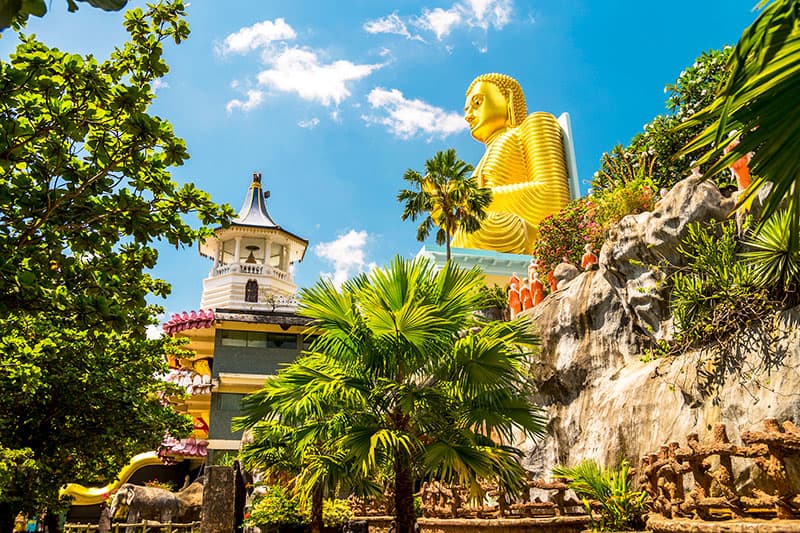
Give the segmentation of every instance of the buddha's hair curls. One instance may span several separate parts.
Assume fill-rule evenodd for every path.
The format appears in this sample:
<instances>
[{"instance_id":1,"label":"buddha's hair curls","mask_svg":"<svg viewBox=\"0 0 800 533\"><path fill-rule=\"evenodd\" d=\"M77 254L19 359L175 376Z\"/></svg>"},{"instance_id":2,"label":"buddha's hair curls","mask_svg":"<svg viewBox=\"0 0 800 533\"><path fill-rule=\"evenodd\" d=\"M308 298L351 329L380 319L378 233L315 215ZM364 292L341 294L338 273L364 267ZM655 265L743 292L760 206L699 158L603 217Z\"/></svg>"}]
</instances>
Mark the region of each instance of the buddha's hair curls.
<instances>
[{"instance_id":1,"label":"buddha's hair curls","mask_svg":"<svg viewBox=\"0 0 800 533\"><path fill-rule=\"evenodd\" d=\"M479 76L474 79L467 90L466 94L468 95L476 84L483 81L491 83L497 86L508 101L510 109L510 115L512 122L511 126L519 126L527 115L527 109L524 94L518 82L513 78L507 75L496 73L487 73Z\"/></svg>"}]
</instances>

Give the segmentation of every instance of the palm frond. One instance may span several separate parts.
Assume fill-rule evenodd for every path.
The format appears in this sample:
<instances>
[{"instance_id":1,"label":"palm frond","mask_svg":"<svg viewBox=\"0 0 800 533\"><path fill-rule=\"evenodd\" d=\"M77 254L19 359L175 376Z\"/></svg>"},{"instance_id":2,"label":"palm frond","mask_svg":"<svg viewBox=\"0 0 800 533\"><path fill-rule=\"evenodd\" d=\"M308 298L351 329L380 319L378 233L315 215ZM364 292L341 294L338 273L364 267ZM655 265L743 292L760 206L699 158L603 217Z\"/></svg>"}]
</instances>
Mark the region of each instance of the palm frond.
<instances>
[{"instance_id":1,"label":"palm frond","mask_svg":"<svg viewBox=\"0 0 800 533\"><path fill-rule=\"evenodd\" d=\"M705 175L712 176L724 170L734 162L752 152L753 156L749 164L751 172L756 177L745 198L740 199L742 204L769 180L773 186L766 200L760 224L778 212L782 204L788 201L790 215L789 237L794 246L800 239L800 159L800 108L797 104L797 96L800 92L800 22L796 0L777 0L760 4L767 6L753 24L744 31L729 61L730 75L713 103L684 123L681 128L691 127L710 119L713 123L679 153L686 154L707 146L714 146L700 161L713 163ZM727 153L723 153L733 139L739 142Z\"/></svg>"}]
</instances>

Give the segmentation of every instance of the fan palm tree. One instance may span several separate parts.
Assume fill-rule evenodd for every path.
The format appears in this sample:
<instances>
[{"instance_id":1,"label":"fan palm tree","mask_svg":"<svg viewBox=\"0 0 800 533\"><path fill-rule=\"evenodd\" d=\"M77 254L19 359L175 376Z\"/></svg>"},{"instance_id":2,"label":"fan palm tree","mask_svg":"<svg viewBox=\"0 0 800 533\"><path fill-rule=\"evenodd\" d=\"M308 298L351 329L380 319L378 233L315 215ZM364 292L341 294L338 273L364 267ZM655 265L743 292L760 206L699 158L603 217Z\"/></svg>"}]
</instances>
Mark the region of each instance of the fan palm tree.
<instances>
[{"instance_id":1,"label":"fan palm tree","mask_svg":"<svg viewBox=\"0 0 800 533\"><path fill-rule=\"evenodd\" d=\"M706 175L714 175L749 153L754 154L750 163L750 171L757 177L748 191L748 198L769 180L774 185L766 201L761 223L779 211L782 202L786 201L789 209L789 245L796 250L800 236L800 116L798 97L800 90L800 0L761 0L760 7L769 4L753 24L744 31L729 60L729 75L712 104L685 122L681 127L690 127L710 119L713 123L681 151L685 154L710 145L714 147L699 161L714 163ZM725 149L736 139L738 144L725 155Z\"/></svg>"},{"instance_id":2,"label":"fan palm tree","mask_svg":"<svg viewBox=\"0 0 800 533\"><path fill-rule=\"evenodd\" d=\"M327 399L300 386L307 381L306 370L309 366L323 368L321 362L309 361L315 356L311 356L302 364L288 365L275 376L268 378L261 390L245 397L242 402L242 415L233 420L233 430L249 430L253 439L242 448L241 458L247 469L259 469L269 482L287 484L303 506L310 507L312 533L320 533L323 525L322 514L325 494L335 494L340 487L358 488L361 493L380 493L378 486L368 481L347 457L347 451L333 444L346 432L347 418L338 408L326 403Z\"/></svg>"},{"instance_id":3,"label":"fan palm tree","mask_svg":"<svg viewBox=\"0 0 800 533\"><path fill-rule=\"evenodd\" d=\"M786 210L781 210L777 214L766 220L759 231L752 231L745 240L748 250L740 254L749 268L751 268L758 287L772 290L782 297L795 294L794 286L800 281L800 247L796 244L792 248L789 233L790 216Z\"/></svg>"},{"instance_id":4,"label":"fan palm tree","mask_svg":"<svg viewBox=\"0 0 800 533\"><path fill-rule=\"evenodd\" d=\"M365 474L377 466L393 466L397 533L412 533L415 522L413 495L416 472L469 485L476 497L481 492L479 478L494 480L507 489L518 488L525 477L518 462L520 451L508 445L515 430L532 437L543 433L544 421L540 411L526 397L525 360L536 340L525 320L479 324L473 312L480 307L483 274L477 269L466 271L448 262L438 273L428 261L395 258L387 268L374 270L346 283L340 292L326 279L302 293L299 314L312 319L310 332L318 336L308 355L295 362L294 386L303 391L296 400L326 408L335 406L349 426L336 443Z\"/></svg>"},{"instance_id":5,"label":"fan palm tree","mask_svg":"<svg viewBox=\"0 0 800 533\"><path fill-rule=\"evenodd\" d=\"M472 166L458 159L454 149L437 152L433 158L426 161L424 176L412 169L408 169L402 177L415 188L401 190L397 197L399 202L405 202L402 220L416 221L418 217L424 217L417 231L417 241L425 241L434 225L439 227L436 236L436 243L440 245L445 244L447 261L451 255L450 245L452 237L459 228L470 234L479 229L491 200L491 190L479 187L476 179L471 176Z\"/></svg>"}]
</instances>

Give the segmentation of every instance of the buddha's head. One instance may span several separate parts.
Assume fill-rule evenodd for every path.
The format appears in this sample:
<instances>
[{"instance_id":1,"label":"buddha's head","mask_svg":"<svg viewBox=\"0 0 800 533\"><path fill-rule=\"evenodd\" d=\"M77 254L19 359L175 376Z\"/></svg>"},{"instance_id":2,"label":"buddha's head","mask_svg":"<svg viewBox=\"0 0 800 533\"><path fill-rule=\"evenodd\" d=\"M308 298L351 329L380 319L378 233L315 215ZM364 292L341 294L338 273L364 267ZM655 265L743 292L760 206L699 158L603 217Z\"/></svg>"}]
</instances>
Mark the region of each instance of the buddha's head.
<instances>
[{"instance_id":1,"label":"buddha's head","mask_svg":"<svg viewBox=\"0 0 800 533\"><path fill-rule=\"evenodd\" d=\"M491 73L478 76L471 84L467 90L464 111L466 120L469 124L472 136L480 142L484 142L494 133L502 128L518 126L527 116L526 104L524 95L518 82L509 76L496 73Z\"/></svg>"}]
</instances>

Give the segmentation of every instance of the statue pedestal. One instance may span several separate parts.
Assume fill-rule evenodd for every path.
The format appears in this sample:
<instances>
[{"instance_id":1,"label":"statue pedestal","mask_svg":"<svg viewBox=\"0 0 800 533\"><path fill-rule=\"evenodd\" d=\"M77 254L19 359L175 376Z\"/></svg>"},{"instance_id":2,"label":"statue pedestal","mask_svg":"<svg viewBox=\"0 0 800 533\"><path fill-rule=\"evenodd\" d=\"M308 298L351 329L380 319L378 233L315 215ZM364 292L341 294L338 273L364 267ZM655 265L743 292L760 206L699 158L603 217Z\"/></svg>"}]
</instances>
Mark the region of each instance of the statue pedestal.
<instances>
[{"instance_id":1,"label":"statue pedestal","mask_svg":"<svg viewBox=\"0 0 800 533\"><path fill-rule=\"evenodd\" d=\"M504 288L507 284L512 274L516 272L521 279L527 277L527 270L531 260L531 256L463 248L451 248L451 261L466 269L476 266L480 267L486 275L486 284L490 287L495 284ZM446 248L437 246L428 247L423 246L416 256L431 259L438 268L443 267L446 261Z\"/></svg>"}]
</instances>

